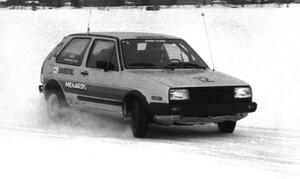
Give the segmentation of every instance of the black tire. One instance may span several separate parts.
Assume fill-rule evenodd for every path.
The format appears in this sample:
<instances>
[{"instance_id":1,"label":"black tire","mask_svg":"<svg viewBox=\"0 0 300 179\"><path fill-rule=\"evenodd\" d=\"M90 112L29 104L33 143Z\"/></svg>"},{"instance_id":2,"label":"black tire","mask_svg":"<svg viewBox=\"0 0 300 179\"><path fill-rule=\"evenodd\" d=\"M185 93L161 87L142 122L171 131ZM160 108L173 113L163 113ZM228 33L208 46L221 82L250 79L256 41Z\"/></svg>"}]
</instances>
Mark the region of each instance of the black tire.
<instances>
[{"instance_id":1,"label":"black tire","mask_svg":"<svg viewBox=\"0 0 300 179\"><path fill-rule=\"evenodd\" d=\"M46 100L47 106L47 113L50 119L60 118L64 116L66 111L67 105L66 101L62 92L60 91L55 90L51 90L47 92L47 96Z\"/></svg>"},{"instance_id":2,"label":"black tire","mask_svg":"<svg viewBox=\"0 0 300 179\"><path fill-rule=\"evenodd\" d=\"M225 121L223 122L219 122L218 125L219 131L223 133L233 133L234 130L236 126L236 121Z\"/></svg>"},{"instance_id":3,"label":"black tire","mask_svg":"<svg viewBox=\"0 0 300 179\"><path fill-rule=\"evenodd\" d=\"M135 99L134 99L131 105L130 113L131 115L131 127L134 137L139 138L144 138L146 135L148 128L148 114L146 108L139 100Z\"/></svg>"}]
</instances>

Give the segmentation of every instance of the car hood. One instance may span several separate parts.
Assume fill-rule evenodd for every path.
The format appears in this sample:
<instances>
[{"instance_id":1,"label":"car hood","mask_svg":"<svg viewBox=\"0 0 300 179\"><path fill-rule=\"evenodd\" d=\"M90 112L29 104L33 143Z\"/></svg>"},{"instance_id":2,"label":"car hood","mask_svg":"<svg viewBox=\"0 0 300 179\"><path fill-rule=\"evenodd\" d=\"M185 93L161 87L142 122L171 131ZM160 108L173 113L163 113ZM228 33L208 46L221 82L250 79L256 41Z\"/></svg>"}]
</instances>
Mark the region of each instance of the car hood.
<instances>
[{"instance_id":1,"label":"car hood","mask_svg":"<svg viewBox=\"0 0 300 179\"><path fill-rule=\"evenodd\" d=\"M203 87L214 86L242 86L249 85L243 81L223 73L215 71L213 71L209 69L205 70L199 69L181 69L176 69L174 70L131 70L130 73L137 75L146 79L151 79L159 82L169 86L170 87L198 87L205 86ZM145 83L147 83L146 80Z\"/></svg>"}]
</instances>

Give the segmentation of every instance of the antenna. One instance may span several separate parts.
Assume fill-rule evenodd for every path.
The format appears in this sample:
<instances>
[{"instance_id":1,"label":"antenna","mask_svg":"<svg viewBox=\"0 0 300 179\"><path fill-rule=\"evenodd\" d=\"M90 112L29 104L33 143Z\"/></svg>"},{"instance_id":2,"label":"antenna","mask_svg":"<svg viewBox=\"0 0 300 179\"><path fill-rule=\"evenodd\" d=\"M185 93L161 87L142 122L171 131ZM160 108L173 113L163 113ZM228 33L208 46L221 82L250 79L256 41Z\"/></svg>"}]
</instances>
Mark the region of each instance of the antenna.
<instances>
[{"instance_id":1,"label":"antenna","mask_svg":"<svg viewBox=\"0 0 300 179\"><path fill-rule=\"evenodd\" d=\"M205 14L203 13L201 14L203 21L205 30L207 38L207 44L208 42L210 56L213 68L213 71L215 71L215 65L214 64L212 51L210 42L209 37L209 36L206 23L205 18Z\"/></svg>"},{"instance_id":2,"label":"antenna","mask_svg":"<svg viewBox=\"0 0 300 179\"><path fill-rule=\"evenodd\" d=\"M91 9L90 7L89 16L87 30L87 34L91 33L90 32L90 27L91 13Z\"/></svg>"}]
</instances>

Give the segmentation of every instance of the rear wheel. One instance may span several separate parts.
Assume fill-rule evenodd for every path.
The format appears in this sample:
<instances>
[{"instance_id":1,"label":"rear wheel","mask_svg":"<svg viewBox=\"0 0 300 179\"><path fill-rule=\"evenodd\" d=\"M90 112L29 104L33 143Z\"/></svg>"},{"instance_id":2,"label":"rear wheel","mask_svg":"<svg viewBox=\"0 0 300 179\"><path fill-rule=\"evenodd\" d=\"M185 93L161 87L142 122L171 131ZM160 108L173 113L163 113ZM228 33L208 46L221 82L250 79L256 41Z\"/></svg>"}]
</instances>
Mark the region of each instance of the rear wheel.
<instances>
[{"instance_id":1,"label":"rear wheel","mask_svg":"<svg viewBox=\"0 0 300 179\"><path fill-rule=\"evenodd\" d=\"M145 107L139 100L135 99L134 99L131 106L131 112L130 110L131 116L131 126L133 135L138 138L144 138L146 135L148 128L148 116L147 111Z\"/></svg>"},{"instance_id":2,"label":"rear wheel","mask_svg":"<svg viewBox=\"0 0 300 179\"><path fill-rule=\"evenodd\" d=\"M219 122L218 125L219 131L223 133L233 133L234 130L236 125L236 121L225 121L223 122Z\"/></svg>"},{"instance_id":3,"label":"rear wheel","mask_svg":"<svg viewBox=\"0 0 300 179\"><path fill-rule=\"evenodd\" d=\"M65 114L65 110L67 106L67 104L63 95L62 92L60 92L56 90L52 90L48 92L47 103L47 112L48 116L52 119L64 117L62 116Z\"/></svg>"}]
</instances>

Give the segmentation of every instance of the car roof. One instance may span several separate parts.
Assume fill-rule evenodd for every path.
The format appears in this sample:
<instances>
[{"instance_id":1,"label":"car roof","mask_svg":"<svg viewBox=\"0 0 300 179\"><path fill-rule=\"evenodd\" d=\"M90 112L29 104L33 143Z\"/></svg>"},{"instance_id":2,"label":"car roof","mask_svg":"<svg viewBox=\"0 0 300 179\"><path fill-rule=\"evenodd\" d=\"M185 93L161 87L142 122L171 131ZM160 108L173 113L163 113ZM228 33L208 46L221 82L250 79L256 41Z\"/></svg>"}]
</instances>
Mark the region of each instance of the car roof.
<instances>
[{"instance_id":1,"label":"car roof","mask_svg":"<svg viewBox=\"0 0 300 179\"><path fill-rule=\"evenodd\" d=\"M97 36L108 37L117 38L121 40L126 39L180 39L180 38L173 36L161 34L155 33L136 32L92 32L90 33L82 33L72 34L69 36Z\"/></svg>"}]
</instances>

